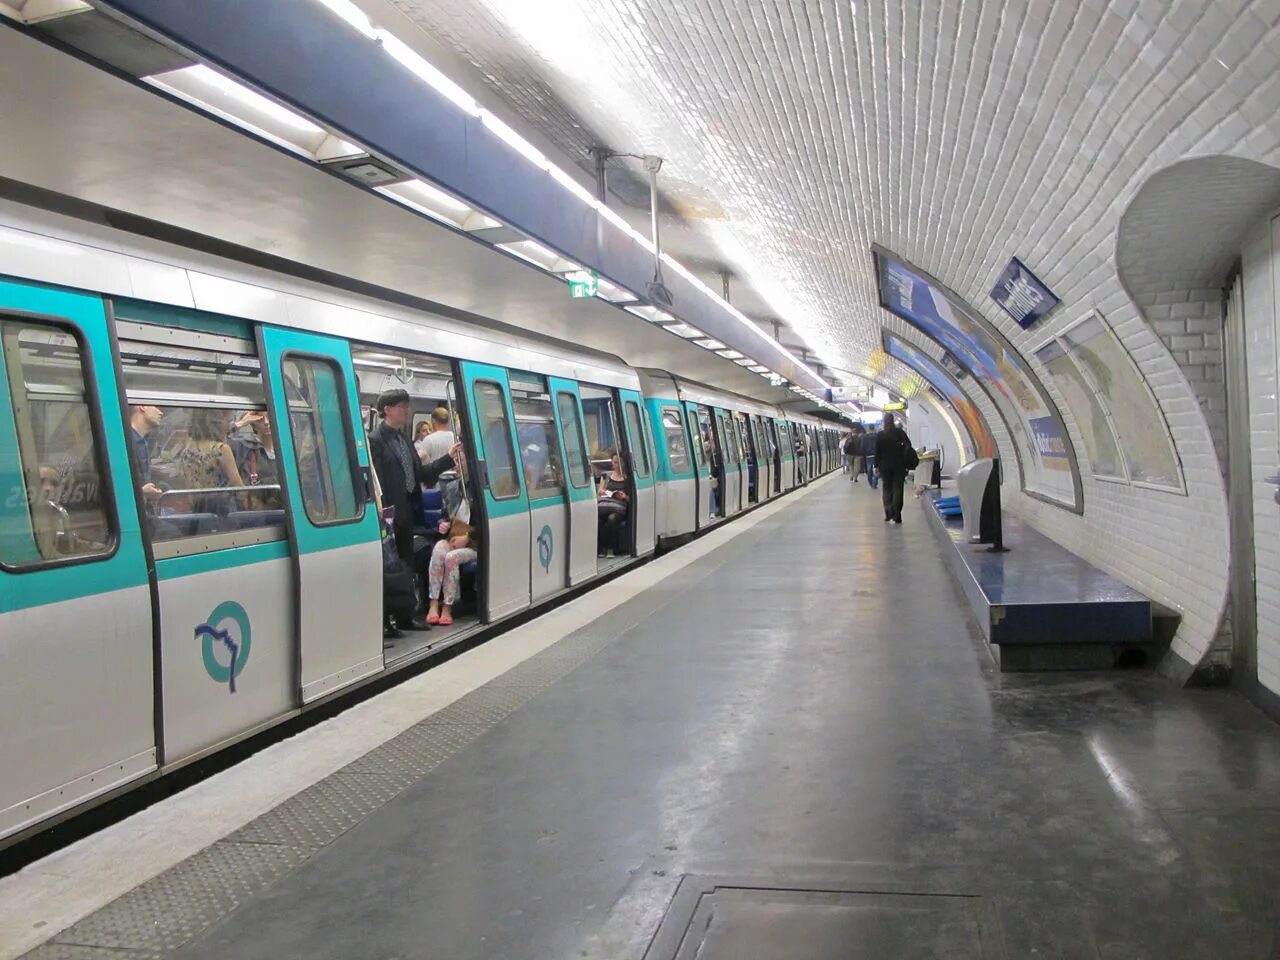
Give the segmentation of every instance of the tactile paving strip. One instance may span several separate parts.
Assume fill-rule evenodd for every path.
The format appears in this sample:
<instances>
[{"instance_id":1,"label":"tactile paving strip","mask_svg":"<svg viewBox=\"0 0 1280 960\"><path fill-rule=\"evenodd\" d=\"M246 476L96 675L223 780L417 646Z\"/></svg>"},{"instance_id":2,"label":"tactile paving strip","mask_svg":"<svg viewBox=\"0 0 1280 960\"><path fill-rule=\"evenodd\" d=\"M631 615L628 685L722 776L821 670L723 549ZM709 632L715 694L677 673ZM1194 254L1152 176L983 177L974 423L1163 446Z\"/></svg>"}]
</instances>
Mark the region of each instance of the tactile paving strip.
<instances>
[{"instance_id":1,"label":"tactile paving strip","mask_svg":"<svg viewBox=\"0 0 1280 960\"><path fill-rule=\"evenodd\" d=\"M156 877L59 934L55 939L25 955L28 960L157 960L191 940L351 828L626 633L634 620L609 619L588 625L408 729L352 763L277 806L218 843ZM644 608L662 605L671 598L665 595L637 599Z\"/></svg>"},{"instance_id":2,"label":"tactile paving strip","mask_svg":"<svg viewBox=\"0 0 1280 960\"><path fill-rule=\"evenodd\" d=\"M257 895L310 855L310 849L281 845L251 844L220 841L140 886L59 934L54 944L48 944L27 956L44 960L58 954L41 952L75 944L87 947L110 947L157 952L176 949L245 901Z\"/></svg>"},{"instance_id":3,"label":"tactile paving strip","mask_svg":"<svg viewBox=\"0 0 1280 960\"><path fill-rule=\"evenodd\" d=\"M104 947L88 946L53 942L44 945L25 956L42 960L163 960L162 954Z\"/></svg>"}]
</instances>

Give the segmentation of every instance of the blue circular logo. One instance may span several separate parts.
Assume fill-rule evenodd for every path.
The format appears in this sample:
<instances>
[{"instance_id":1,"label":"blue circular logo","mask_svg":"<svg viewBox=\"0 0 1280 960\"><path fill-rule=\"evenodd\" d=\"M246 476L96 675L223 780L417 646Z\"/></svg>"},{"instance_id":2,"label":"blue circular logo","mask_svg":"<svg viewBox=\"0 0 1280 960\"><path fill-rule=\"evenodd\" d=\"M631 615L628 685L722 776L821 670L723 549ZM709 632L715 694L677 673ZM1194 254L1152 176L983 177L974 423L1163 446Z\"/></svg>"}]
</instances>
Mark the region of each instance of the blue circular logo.
<instances>
[{"instance_id":1,"label":"blue circular logo","mask_svg":"<svg viewBox=\"0 0 1280 960\"><path fill-rule=\"evenodd\" d=\"M233 695L236 691L236 679L243 670L248 660L251 644L251 631L249 619L243 607L234 601L225 601L215 608L205 623L195 627L195 638L201 641L202 658L206 671L212 679L219 683L226 683Z\"/></svg>"},{"instance_id":2,"label":"blue circular logo","mask_svg":"<svg viewBox=\"0 0 1280 960\"><path fill-rule=\"evenodd\" d=\"M537 539L538 552L540 565L544 568L544 572L549 573L549 567L552 559L554 547L552 530L549 525L544 525Z\"/></svg>"}]
</instances>

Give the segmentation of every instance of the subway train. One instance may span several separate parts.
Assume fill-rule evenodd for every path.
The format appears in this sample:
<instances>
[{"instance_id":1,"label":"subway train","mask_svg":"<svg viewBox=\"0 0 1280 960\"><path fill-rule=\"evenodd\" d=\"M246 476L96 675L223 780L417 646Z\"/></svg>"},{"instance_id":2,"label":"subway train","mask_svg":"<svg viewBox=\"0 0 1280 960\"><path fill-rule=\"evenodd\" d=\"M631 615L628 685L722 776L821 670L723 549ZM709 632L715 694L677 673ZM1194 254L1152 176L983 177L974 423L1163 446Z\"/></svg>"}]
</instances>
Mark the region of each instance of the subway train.
<instances>
[{"instance_id":1,"label":"subway train","mask_svg":"<svg viewBox=\"0 0 1280 960\"><path fill-rule=\"evenodd\" d=\"M55 821L140 785L599 580L835 468L839 427L568 344L508 333L104 227L7 206L0 213L0 570L0 844L11 844ZM442 481L466 493L479 554L464 567L452 625L387 637L383 613L384 537L368 440L377 396L392 388L410 396L411 429L439 417L464 452ZM602 479L611 476L628 513L615 551L598 540ZM444 508L440 486L414 492L415 548L429 546Z\"/></svg>"}]
</instances>

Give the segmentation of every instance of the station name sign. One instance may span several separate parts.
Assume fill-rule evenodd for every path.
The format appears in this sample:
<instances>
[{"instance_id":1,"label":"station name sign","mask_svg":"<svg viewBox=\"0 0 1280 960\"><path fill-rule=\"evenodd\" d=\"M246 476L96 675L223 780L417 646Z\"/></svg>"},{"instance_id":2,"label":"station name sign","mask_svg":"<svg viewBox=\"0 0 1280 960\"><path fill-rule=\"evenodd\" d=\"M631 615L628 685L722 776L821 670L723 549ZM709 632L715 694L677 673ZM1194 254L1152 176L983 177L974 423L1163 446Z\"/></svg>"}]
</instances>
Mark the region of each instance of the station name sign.
<instances>
[{"instance_id":1,"label":"station name sign","mask_svg":"<svg viewBox=\"0 0 1280 960\"><path fill-rule=\"evenodd\" d=\"M991 297L1024 329L1030 328L1056 307L1061 302L1018 258L1013 257L997 280L990 293Z\"/></svg>"}]
</instances>

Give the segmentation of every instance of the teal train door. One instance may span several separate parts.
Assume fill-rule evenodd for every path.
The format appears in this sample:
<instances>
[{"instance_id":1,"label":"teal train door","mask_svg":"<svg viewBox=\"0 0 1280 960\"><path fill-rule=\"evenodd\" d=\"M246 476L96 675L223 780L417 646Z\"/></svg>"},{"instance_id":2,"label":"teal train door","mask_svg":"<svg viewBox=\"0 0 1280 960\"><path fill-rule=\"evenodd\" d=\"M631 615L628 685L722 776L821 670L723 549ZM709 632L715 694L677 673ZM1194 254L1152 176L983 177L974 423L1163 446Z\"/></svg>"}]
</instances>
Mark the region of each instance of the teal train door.
<instances>
[{"instance_id":1,"label":"teal train door","mask_svg":"<svg viewBox=\"0 0 1280 960\"><path fill-rule=\"evenodd\" d=\"M530 604L531 540L530 503L518 446L507 371L500 367L464 361L462 371L470 411L471 441L479 475L473 483L482 490L486 524L478 549L489 621L497 619L526 608Z\"/></svg>"},{"instance_id":2,"label":"teal train door","mask_svg":"<svg viewBox=\"0 0 1280 960\"><path fill-rule=\"evenodd\" d=\"M568 563L569 585L576 585L595 577L597 570L598 524L597 496L590 463L578 383L553 377L549 379L557 426L565 456L564 471L569 502Z\"/></svg>"},{"instance_id":3,"label":"teal train door","mask_svg":"<svg viewBox=\"0 0 1280 960\"><path fill-rule=\"evenodd\" d=\"M383 663L381 621L382 599L382 562L379 521L370 496L368 449L360 423L358 398L349 345L344 340L286 329L264 327L260 329L262 364L269 381L268 398L272 421L277 427L286 492L289 533L297 570L295 593L300 637L299 682L301 701L308 702L381 670Z\"/></svg>"}]
</instances>

